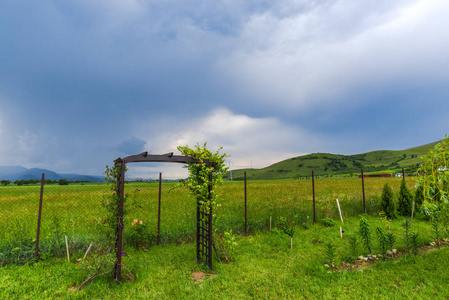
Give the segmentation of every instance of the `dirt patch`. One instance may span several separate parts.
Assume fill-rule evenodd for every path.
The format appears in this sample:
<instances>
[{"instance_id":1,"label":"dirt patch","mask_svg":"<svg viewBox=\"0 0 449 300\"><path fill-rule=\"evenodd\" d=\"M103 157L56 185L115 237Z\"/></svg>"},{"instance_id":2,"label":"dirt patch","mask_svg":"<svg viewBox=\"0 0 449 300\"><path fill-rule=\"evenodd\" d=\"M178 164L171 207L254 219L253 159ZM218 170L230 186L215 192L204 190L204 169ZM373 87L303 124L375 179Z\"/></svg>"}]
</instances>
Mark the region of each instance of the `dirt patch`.
<instances>
[{"instance_id":1,"label":"dirt patch","mask_svg":"<svg viewBox=\"0 0 449 300\"><path fill-rule=\"evenodd\" d=\"M198 284L207 279L213 279L215 275L213 274L208 274L201 271L193 271L191 277L194 281L194 284Z\"/></svg>"}]
</instances>

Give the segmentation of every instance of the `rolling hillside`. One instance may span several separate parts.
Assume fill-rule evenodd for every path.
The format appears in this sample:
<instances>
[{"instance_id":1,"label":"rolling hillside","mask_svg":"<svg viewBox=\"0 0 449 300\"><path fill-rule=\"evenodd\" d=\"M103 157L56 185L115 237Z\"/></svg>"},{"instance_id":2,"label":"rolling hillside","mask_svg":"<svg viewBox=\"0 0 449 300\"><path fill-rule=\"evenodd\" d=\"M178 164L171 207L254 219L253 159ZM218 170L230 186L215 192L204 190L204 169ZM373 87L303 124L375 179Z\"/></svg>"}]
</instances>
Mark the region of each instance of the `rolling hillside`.
<instances>
[{"instance_id":1,"label":"rolling hillside","mask_svg":"<svg viewBox=\"0 0 449 300\"><path fill-rule=\"evenodd\" d=\"M399 151L387 150L382 150L353 155L343 155L324 153L315 153L296 157L279 162L265 168L259 169L246 169L232 170L232 174L233 180L243 180L244 172L247 171L247 178L252 180L269 179L277 179L298 178L311 176L312 169L317 176L326 175L360 174L362 168L365 173L377 172L386 173L398 172L404 167L407 173L413 173L423 161L422 157L439 142L435 142L420 146ZM225 178L230 179L229 171Z\"/></svg>"}]
</instances>

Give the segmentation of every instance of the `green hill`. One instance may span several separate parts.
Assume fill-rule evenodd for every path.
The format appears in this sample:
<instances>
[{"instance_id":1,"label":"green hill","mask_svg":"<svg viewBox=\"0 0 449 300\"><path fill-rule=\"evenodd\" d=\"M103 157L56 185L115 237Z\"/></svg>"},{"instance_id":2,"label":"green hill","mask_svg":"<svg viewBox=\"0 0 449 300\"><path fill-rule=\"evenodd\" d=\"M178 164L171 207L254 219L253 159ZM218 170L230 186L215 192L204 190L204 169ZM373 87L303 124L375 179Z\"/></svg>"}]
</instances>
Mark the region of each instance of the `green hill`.
<instances>
[{"instance_id":1,"label":"green hill","mask_svg":"<svg viewBox=\"0 0 449 300\"><path fill-rule=\"evenodd\" d=\"M298 178L311 176L313 169L315 175L319 176L326 175L360 174L362 168L365 173L387 173L400 172L403 167L407 173L413 173L423 161L422 157L439 142L435 142L420 146L399 151L387 150L382 150L353 155L342 155L326 153L315 153L288 159L260 169L244 169L232 170L232 174L233 180L243 180L245 170L247 173L247 178L252 180L269 179L279 179ZM225 178L230 178L229 171Z\"/></svg>"}]
</instances>

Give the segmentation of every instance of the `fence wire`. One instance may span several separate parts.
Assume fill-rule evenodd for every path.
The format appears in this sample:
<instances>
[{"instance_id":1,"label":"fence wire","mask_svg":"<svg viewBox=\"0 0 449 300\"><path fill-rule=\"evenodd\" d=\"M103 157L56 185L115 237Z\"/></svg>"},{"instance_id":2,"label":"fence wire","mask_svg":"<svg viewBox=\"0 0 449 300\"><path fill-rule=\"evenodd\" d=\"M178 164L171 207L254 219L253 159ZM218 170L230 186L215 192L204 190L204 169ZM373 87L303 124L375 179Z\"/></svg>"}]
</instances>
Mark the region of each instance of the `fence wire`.
<instances>
[{"instance_id":1,"label":"fence wire","mask_svg":"<svg viewBox=\"0 0 449 300\"><path fill-rule=\"evenodd\" d=\"M148 247L158 242L165 243L177 243L193 241L196 233L196 201L185 187L180 186L174 178L164 178L160 183L158 176L143 178L126 178L125 189L126 199L124 225L124 241L127 246ZM65 236L67 236L71 251L85 250L98 234L98 227L106 212L100 205L102 198L112 192L106 183L72 183L68 185L46 184L44 190L40 235L39 252L46 255L63 256L65 252ZM275 227L281 217L296 225L313 222L313 200L311 180L247 181L246 187L247 208L247 230L251 232L269 229L270 220ZM40 189L40 185L20 186L9 184L0 188L0 265L12 262L22 263L33 257L36 239ZM363 207L361 179L315 179L316 219L331 218L338 221L339 215L335 199L339 199L343 218L356 216L364 213ZM222 232L231 229L236 233L245 233L245 198L244 181L228 181L217 189L219 206L214 208L214 229ZM368 214L378 214L381 194L384 183L389 183L396 194L399 190L401 178L365 178L366 209ZM407 178L408 188L414 192L414 178Z\"/></svg>"}]
</instances>

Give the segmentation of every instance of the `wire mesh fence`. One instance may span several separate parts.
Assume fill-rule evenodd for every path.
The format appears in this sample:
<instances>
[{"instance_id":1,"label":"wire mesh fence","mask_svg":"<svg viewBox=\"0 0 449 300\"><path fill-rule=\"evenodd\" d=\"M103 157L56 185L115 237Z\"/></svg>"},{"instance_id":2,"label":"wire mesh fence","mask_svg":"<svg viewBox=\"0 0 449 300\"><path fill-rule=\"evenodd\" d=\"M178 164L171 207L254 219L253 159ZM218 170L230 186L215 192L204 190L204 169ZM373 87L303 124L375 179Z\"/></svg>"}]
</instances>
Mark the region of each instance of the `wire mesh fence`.
<instances>
[{"instance_id":1,"label":"wire mesh fence","mask_svg":"<svg viewBox=\"0 0 449 300\"><path fill-rule=\"evenodd\" d=\"M109 191L105 184L77 184L62 186L55 184L46 184L43 191L42 213L40 225L40 240L39 251L48 255L57 255L65 252L64 239L66 235L70 241L70 248L74 250L84 246L96 232L96 225L94 221L101 216L101 209L98 205L103 195ZM34 256L37 233L37 228L41 185L25 186L9 185L0 188L0 260L12 260L16 262L24 262Z\"/></svg>"},{"instance_id":2,"label":"wire mesh fence","mask_svg":"<svg viewBox=\"0 0 449 300\"><path fill-rule=\"evenodd\" d=\"M297 225L313 221L313 204L312 181L307 179L295 180L250 181L246 182L246 201L247 205L245 210L245 181L228 181L218 188L219 206L214 209L214 229L221 231L232 229L235 234L269 229L270 224L275 227L278 220L282 217ZM165 243L176 243L194 241L196 232L196 200L191 196L186 188L181 186L172 178L163 178L160 182L158 177L144 178L128 178L125 187L126 200L125 207L124 228L125 245L138 246L143 244L147 247L158 242ZM101 201L112 192L107 183L73 183L68 185L48 184L44 186L39 251L41 255L64 256L66 235L71 251L85 251L89 245L98 235L100 226L106 212L101 205ZM33 257L35 249L40 192L40 185L23 186L11 185L0 187L0 265L10 262L22 263ZM339 199L343 218L364 214L361 180L356 178L340 179L315 179L315 206L316 219L328 218L339 219L339 214L335 200ZM365 178L366 209L368 214L377 214L379 210L381 193L384 184L388 182L397 193L402 179L394 178ZM414 179L410 177L407 182L409 189L413 190Z\"/></svg>"}]
</instances>

